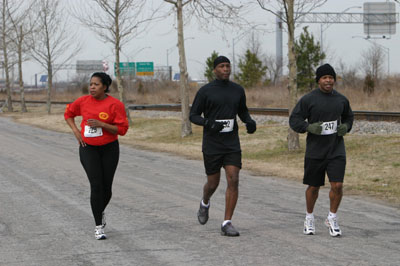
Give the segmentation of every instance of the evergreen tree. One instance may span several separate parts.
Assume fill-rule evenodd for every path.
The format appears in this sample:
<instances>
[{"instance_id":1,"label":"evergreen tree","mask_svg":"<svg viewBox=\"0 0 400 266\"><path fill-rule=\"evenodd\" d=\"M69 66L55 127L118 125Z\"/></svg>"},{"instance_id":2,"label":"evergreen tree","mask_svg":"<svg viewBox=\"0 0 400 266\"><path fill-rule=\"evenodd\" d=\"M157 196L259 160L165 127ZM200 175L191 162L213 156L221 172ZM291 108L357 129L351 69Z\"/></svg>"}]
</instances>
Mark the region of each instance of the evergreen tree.
<instances>
[{"instance_id":1,"label":"evergreen tree","mask_svg":"<svg viewBox=\"0 0 400 266\"><path fill-rule=\"evenodd\" d=\"M218 53L214 51L213 52L210 57L207 58L206 63L206 69L204 73L204 75L207 79L210 82L214 80L215 79L215 75L213 71L214 67L213 66L214 60L218 57Z\"/></svg>"},{"instance_id":2,"label":"evergreen tree","mask_svg":"<svg viewBox=\"0 0 400 266\"><path fill-rule=\"evenodd\" d=\"M297 85L300 90L305 91L313 90L316 84L315 79L315 70L323 59L325 58L325 54L321 52L320 42L314 42L314 36L308 32L308 27L304 27L299 39L295 43L296 61L298 70L297 81Z\"/></svg>"},{"instance_id":3,"label":"evergreen tree","mask_svg":"<svg viewBox=\"0 0 400 266\"><path fill-rule=\"evenodd\" d=\"M257 57L257 54L253 53L249 50L247 50L243 58L239 60L239 66L240 72L236 75L234 77L241 85L247 88L250 88L255 86L261 82L266 73L267 67L263 65L262 61Z\"/></svg>"}]
</instances>

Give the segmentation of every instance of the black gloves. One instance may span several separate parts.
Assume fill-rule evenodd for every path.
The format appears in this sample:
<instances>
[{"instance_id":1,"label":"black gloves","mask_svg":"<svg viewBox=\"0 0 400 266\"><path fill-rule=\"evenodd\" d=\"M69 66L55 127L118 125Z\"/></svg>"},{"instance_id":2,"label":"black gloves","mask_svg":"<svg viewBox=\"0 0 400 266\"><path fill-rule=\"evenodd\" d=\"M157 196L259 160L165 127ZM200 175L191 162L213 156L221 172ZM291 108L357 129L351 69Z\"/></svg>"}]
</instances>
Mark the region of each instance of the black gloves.
<instances>
[{"instance_id":1,"label":"black gloves","mask_svg":"<svg viewBox=\"0 0 400 266\"><path fill-rule=\"evenodd\" d=\"M220 131L224 128L224 123L215 121L214 119L205 119L204 126L206 128L211 132L214 133L216 133Z\"/></svg>"},{"instance_id":2,"label":"black gloves","mask_svg":"<svg viewBox=\"0 0 400 266\"><path fill-rule=\"evenodd\" d=\"M315 122L317 123L313 123L308 126L306 130L307 132L317 135L321 135L322 129L322 122Z\"/></svg>"},{"instance_id":3,"label":"black gloves","mask_svg":"<svg viewBox=\"0 0 400 266\"><path fill-rule=\"evenodd\" d=\"M337 134L338 136L342 136L346 135L348 128L347 124L345 123L341 124L337 127Z\"/></svg>"},{"instance_id":4,"label":"black gloves","mask_svg":"<svg viewBox=\"0 0 400 266\"><path fill-rule=\"evenodd\" d=\"M317 122L309 125L306 130L308 132L317 135L321 135L322 129L322 122ZM348 125L345 123L344 123L337 126L337 135L339 136L343 136L347 133L348 129Z\"/></svg>"},{"instance_id":5,"label":"black gloves","mask_svg":"<svg viewBox=\"0 0 400 266\"><path fill-rule=\"evenodd\" d=\"M247 122L246 125L247 133L249 134L253 134L256 130L256 122L253 120L251 120Z\"/></svg>"},{"instance_id":6,"label":"black gloves","mask_svg":"<svg viewBox=\"0 0 400 266\"><path fill-rule=\"evenodd\" d=\"M204 126L204 127L212 133L216 133L221 131L224 127L225 123L216 121L213 119L205 119ZM247 133L249 134L253 134L256 130L256 123L255 121L251 119L252 120L247 121L246 124Z\"/></svg>"}]
</instances>

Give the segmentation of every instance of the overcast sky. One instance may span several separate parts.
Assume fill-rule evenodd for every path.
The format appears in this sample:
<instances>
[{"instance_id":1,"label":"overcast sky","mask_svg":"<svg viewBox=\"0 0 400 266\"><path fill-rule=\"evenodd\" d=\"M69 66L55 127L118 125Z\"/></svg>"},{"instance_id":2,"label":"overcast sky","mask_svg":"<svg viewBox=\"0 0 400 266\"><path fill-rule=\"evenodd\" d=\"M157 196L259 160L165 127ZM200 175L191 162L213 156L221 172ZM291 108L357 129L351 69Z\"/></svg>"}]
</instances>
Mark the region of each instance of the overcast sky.
<instances>
[{"instance_id":1,"label":"overcast sky","mask_svg":"<svg viewBox=\"0 0 400 266\"><path fill-rule=\"evenodd\" d=\"M232 59L233 51L232 46L235 39L235 51L236 63L247 47L252 32L250 28L244 33L227 28L224 33L218 30L210 32L200 31L196 21L194 19L190 24L185 26L185 45L189 76L193 79L204 79L205 60L215 51ZM154 62L154 66L166 66L168 53L168 62L172 67L174 73L179 72L178 63L177 35L174 22L175 17L171 16L151 27L147 32L124 47L121 56L121 61L148 62ZM365 35L362 24L332 24L328 27L324 26L323 37L323 45L328 57L327 61L335 67L340 59L349 67L360 68L359 64L362 52L366 50L371 46L371 42L364 39ZM70 26L78 29L83 43L83 49L71 63L75 64L77 60L107 60L111 67L114 62L114 57L111 45L103 43L95 34L82 26L74 24ZM275 17L271 14L254 5L253 10L246 15L252 20L263 24L264 33L258 35L263 54L275 56ZM398 23L396 33L388 39L375 39L376 43L384 47L385 55L389 53L391 73L400 73L400 48ZM325 5L315 10L315 12L342 12L348 8L347 12L363 12L362 6L366 2L387 2L383 0L368 1L356 0L328 0ZM25 83L34 84L34 74L45 74L45 70L33 62L25 62L24 67ZM302 24L297 26L296 37L302 32L302 27L308 25L310 31L319 42L321 34L320 24ZM57 76L57 80L69 79L76 74L74 70L61 71ZM286 31L283 35L283 56L287 59L287 44ZM76 4L80 0L62 0L69 4ZM387 72L387 58L385 58L384 71ZM165 9L171 8L171 4L165 4ZM396 3L396 12L398 12L400 5Z\"/></svg>"}]
</instances>

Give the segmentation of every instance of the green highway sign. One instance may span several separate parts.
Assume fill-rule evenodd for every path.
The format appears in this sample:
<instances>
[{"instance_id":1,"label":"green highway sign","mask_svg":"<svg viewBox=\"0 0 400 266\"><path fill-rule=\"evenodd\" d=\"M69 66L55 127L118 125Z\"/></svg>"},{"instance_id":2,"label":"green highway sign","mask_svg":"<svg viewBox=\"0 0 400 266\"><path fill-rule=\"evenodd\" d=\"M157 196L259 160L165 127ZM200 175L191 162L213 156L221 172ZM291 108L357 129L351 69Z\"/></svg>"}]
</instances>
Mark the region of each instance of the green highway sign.
<instances>
[{"instance_id":1,"label":"green highway sign","mask_svg":"<svg viewBox=\"0 0 400 266\"><path fill-rule=\"evenodd\" d=\"M135 76L135 62L121 62L119 63L120 71L121 75L124 76ZM116 65L114 62L114 73L116 76Z\"/></svg>"},{"instance_id":2,"label":"green highway sign","mask_svg":"<svg viewBox=\"0 0 400 266\"><path fill-rule=\"evenodd\" d=\"M154 63L152 62L137 62L136 65L136 75L139 76L153 76L154 74Z\"/></svg>"}]
</instances>

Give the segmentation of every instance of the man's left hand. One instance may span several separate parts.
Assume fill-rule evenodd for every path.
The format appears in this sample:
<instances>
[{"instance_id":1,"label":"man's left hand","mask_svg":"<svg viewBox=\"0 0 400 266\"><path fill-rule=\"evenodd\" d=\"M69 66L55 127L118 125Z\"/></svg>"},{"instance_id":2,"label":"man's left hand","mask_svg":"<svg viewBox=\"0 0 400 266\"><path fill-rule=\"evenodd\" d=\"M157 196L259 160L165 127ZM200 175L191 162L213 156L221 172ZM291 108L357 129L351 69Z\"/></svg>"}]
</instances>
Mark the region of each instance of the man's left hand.
<instances>
[{"instance_id":1,"label":"man's left hand","mask_svg":"<svg viewBox=\"0 0 400 266\"><path fill-rule=\"evenodd\" d=\"M253 134L256 130L256 122L253 120L251 120L247 122L246 125L247 133L249 134Z\"/></svg>"},{"instance_id":2,"label":"man's left hand","mask_svg":"<svg viewBox=\"0 0 400 266\"><path fill-rule=\"evenodd\" d=\"M338 136L342 136L346 135L348 128L347 124L343 123L344 124L340 124L337 128L337 134Z\"/></svg>"}]
</instances>

